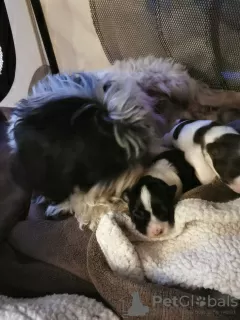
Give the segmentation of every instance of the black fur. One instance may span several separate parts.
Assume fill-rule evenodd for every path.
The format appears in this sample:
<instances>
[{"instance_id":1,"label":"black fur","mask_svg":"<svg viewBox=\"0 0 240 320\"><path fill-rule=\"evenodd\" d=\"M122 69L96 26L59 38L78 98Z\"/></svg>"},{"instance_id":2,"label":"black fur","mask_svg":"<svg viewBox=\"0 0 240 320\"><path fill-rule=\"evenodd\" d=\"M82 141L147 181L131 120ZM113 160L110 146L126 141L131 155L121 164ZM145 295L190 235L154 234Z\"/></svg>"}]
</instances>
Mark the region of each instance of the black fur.
<instances>
[{"instance_id":1,"label":"black fur","mask_svg":"<svg viewBox=\"0 0 240 320\"><path fill-rule=\"evenodd\" d=\"M208 131L212 128L217 126L221 126L221 124L217 122L214 121L212 122L211 123L200 128L195 132L193 139L194 143L202 145L203 138L204 136L207 132Z\"/></svg>"},{"instance_id":2,"label":"black fur","mask_svg":"<svg viewBox=\"0 0 240 320\"><path fill-rule=\"evenodd\" d=\"M224 134L219 138L212 143L207 144L206 147L207 151L212 159L213 165L215 169L220 176L222 181L227 184L231 183L234 178L240 176L240 155L239 157L240 149L240 135L234 134Z\"/></svg>"},{"instance_id":3,"label":"black fur","mask_svg":"<svg viewBox=\"0 0 240 320\"><path fill-rule=\"evenodd\" d=\"M150 176L144 176L139 181L131 190L127 190L125 194L128 202L130 215L133 222L139 232L146 234L147 227L150 221L150 213L146 211L141 201L141 190L143 186L146 186L151 195L151 206L153 214L160 222L168 221L170 225L174 225L174 214L175 196L177 188L176 185L170 186L160 179ZM153 164L160 160L165 159L169 161L176 169L183 186L183 192L186 192L200 185L200 183L195 174L193 167L185 160L184 153L176 148L162 153L154 159Z\"/></svg>"},{"instance_id":4,"label":"black fur","mask_svg":"<svg viewBox=\"0 0 240 320\"><path fill-rule=\"evenodd\" d=\"M181 119L179 124L177 126L173 133L173 139L176 140L177 140L183 128L188 124L195 122L197 120L187 120Z\"/></svg>"},{"instance_id":5,"label":"black fur","mask_svg":"<svg viewBox=\"0 0 240 320\"><path fill-rule=\"evenodd\" d=\"M62 202L73 192L73 188L77 186L83 191L87 191L92 186L102 181L106 182L116 178L124 171L137 163L141 163L142 159L128 159L125 149L118 145L114 136L113 128L114 122L109 118L105 106L97 101L75 97L71 97L49 102L38 108L25 108L17 109L15 113L19 115L22 119L15 125L14 132L15 140L17 143L17 150L13 156L13 170L14 176L21 185L25 181L24 188L30 187L38 193L55 202Z\"/></svg>"},{"instance_id":6,"label":"black fur","mask_svg":"<svg viewBox=\"0 0 240 320\"><path fill-rule=\"evenodd\" d=\"M179 177L182 183L183 189L183 193L184 193L202 184L200 182L196 177L194 168L188 163L185 159L184 153L180 150L176 149L172 149L164 152L157 156L154 160L154 162L159 161L157 160L165 159L169 161L176 169Z\"/></svg>"},{"instance_id":7,"label":"black fur","mask_svg":"<svg viewBox=\"0 0 240 320\"><path fill-rule=\"evenodd\" d=\"M176 186L169 187L165 182L159 179L155 178L151 176L143 176L139 181L131 190L127 191L127 195L129 206L129 210L131 219L135 225L137 230L143 234L146 234L147 227L150 220L150 212L146 211L141 201L140 195L142 187L145 185L151 194L151 206L155 216L158 220L163 222L168 221L170 225L174 225L174 210L173 203L175 195L176 190Z\"/></svg>"}]
</instances>

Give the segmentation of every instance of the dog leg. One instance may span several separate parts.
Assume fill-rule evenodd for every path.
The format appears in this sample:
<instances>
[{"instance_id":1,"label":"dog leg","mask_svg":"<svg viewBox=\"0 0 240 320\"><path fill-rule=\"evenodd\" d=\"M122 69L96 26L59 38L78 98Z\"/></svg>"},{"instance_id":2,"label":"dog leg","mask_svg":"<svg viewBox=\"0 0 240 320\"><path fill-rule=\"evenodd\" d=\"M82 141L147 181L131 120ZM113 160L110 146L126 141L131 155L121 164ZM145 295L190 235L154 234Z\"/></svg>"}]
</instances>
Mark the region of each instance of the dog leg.
<instances>
[{"instance_id":1,"label":"dog leg","mask_svg":"<svg viewBox=\"0 0 240 320\"><path fill-rule=\"evenodd\" d=\"M71 208L70 203L68 200L64 202L56 205L49 205L46 210L45 213L45 214L48 219L59 220L68 217L69 215L73 215L72 209Z\"/></svg>"},{"instance_id":2,"label":"dog leg","mask_svg":"<svg viewBox=\"0 0 240 320\"><path fill-rule=\"evenodd\" d=\"M208 88L202 88L197 92L196 97L196 103L202 106L208 106L220 108L240 108L240 92L221 90L216 90Z\"/></svg>"}]
</instances>

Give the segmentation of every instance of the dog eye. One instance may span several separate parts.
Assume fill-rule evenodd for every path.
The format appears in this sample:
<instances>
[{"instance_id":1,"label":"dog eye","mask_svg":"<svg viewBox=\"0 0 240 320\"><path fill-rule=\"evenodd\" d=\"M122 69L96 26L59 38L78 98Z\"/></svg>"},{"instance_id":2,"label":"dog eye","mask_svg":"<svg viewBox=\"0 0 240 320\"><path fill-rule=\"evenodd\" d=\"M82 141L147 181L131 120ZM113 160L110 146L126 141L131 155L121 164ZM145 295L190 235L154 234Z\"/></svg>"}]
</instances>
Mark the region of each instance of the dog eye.
<instances>
[{"instance_id":1,"label":"dog eye","mask_svg":"<svg viewBox=\"0 0 240 320\"><path fill-rule=\"evenodd\" d=\"M145 217L145 212L141 210L134 209L132 212L134 216L135 216L142 219Z\"/></svg>"}]
</instances>

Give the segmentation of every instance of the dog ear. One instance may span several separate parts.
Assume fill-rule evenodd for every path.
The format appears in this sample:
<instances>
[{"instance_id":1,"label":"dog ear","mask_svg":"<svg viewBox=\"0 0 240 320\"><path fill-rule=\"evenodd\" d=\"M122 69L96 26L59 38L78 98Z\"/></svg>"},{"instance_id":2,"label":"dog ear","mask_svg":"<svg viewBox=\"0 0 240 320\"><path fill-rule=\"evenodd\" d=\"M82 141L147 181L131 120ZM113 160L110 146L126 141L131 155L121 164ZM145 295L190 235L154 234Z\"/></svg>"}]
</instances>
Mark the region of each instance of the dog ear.
<instances>
[{"instance_id":1,"label":"dog ear","mask_svg":"<svg viewBox=\"0 0 240 320\"><path fill-rule=\"evenodd\" d=\"M168 189L170 197L173 198L174 198L177 190L177 186L176 185L172 185L171 187L170 185Z\"/></svg>"},{"instance_id":2,"label":"dog ear","mask_svg":"<svg viewBox=\"0 0 240 320\"><path fill-rule=\"evenodd\" d=\"M225 151L224 145L223 145L219 142L215 142L207 144L206 149L208 153L212 159L219 159L223 157L224 155L224 149Z\"/></svg>"}]
</instances>

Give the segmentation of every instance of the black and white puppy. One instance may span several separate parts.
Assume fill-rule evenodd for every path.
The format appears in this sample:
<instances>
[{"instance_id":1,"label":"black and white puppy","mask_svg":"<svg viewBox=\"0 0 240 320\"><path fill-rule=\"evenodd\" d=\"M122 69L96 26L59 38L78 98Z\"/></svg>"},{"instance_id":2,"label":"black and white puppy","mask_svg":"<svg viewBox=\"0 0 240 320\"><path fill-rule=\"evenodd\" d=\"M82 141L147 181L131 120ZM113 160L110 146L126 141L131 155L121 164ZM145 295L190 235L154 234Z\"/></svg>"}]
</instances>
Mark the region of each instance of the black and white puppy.
<instances>
[{"instance_id":1,"label":"black and white puppy","mask_svg":"<svg viewBox=\"0 0 240 320\"><path fill-rule=\"evenodd\" d=\"M169 233L174 225L174 206L181 194L201 184L196 177L194 172L194 168L185 160L184 153L176 148L162 153L156 158L153 164L145 175L130 190L126 190L124 194L124 198L128 203L129 210L132 221L135 225L138 231L150 238L154 238L163 236Z\"/></svg>"},{"instance_id":2,"label":"black and white puppy","mask_svg":"<svg viewBox=\"0 0 240 320\"><path fill-rule=\"evenodd\" d=\"M229 126L225 126L210 120L180 120L169 133L164 136L164 144L167 146L173 146L183 151L185 155L185 159L194 167L196 175L202 184L207 184L212 182L217 176L234 191L240 194L240 135L235 129Z\"/></svg>"}]
</instances>

